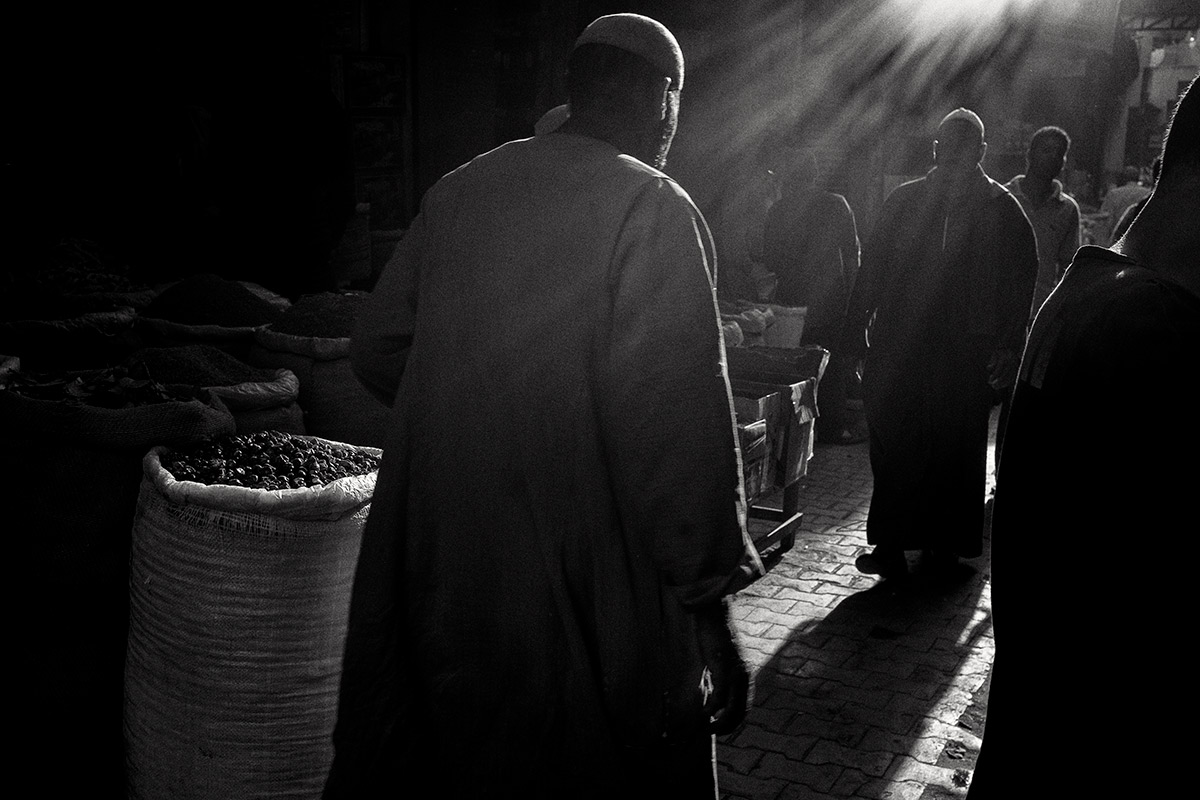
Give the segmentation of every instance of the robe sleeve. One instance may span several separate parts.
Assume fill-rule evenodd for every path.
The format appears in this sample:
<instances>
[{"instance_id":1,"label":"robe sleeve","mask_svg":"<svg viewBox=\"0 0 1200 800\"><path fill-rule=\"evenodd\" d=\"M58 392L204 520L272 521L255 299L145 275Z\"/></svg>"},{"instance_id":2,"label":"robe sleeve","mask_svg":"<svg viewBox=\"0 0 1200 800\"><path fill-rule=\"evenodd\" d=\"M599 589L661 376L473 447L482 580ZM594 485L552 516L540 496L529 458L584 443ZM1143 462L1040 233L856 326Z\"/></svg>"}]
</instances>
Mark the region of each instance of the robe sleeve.
<instances>
[{"instance_id":1,"label":"robe sleeve","mask_svg":"<svg viewBox=\"0 0 1200 800\"><path fill-rule=\"evenodd\" d=\"M400 382L414 335L419 267L424 245L424 217L419 214L401 240L360 312L351 337L351 366L360 383L374 396L386 405L391 406Z\"/></svg>"},{"instance_id":2,"label":"robe sleeve","mask_svg":"<svg viewBox=\"0 0 1200 800\"><path fill-rule=\"evenodd\" d=\"M897 191L893 190L885 201L880 213L880 217L861 252L861 260L848 303L846 341L853 349L849 351L851 358L860 358L865 354L867 334L873 315L879 304L879 291L885 276L888 257L894 240L895 214Z\"/></svg>"},{"instance_id":3,"label":"robe sleeve","mask_svg":"<svg viewBox=\"0 0 1200 800\"><path fill-rule=\"evenodd\" d=\"M593 375L600 430L622 527L638 543L637 551L651 554L665 585L672 587L685 607L698 607L727 595L746 560L762 568L745 528L746 508L734 418L710 263L707 225L685 194L671 182L657 178L639 195L627 217L612 256L609 286L611 297L610 314L596 341Z\"/></svg>"},{"instance_id":4,"label":"robe sleeve","mask_svg":"<svg viewBox=\"0 0 1200 800\"><path fill-rule=\"evenodd\" d=\"M1000 314L999 318L1000 332L996 349L1005 349L1019 355L1023 349L1038 271L1038 257L1034 231L1019 203L1011 194L1006 193L1001 199L1002 204L1003 224L1000 230L1001 241L994 243L1008 253L1008 265L1001 272Z\"/></svg>"},{"instance_id":5,"label":"robe sleeve","mask_svg":"<svg viewBox=\"0 0 1200 800\"><path fill-rule=\"evenodd\" d=\"M839 247L841 255L843 285L848 288L853 286L859 270L861 258L861 247L855 217L851 208L844 197L839 196L840 200L839 214L840 218L840 226Z\"/></svg>"}]
</instances>

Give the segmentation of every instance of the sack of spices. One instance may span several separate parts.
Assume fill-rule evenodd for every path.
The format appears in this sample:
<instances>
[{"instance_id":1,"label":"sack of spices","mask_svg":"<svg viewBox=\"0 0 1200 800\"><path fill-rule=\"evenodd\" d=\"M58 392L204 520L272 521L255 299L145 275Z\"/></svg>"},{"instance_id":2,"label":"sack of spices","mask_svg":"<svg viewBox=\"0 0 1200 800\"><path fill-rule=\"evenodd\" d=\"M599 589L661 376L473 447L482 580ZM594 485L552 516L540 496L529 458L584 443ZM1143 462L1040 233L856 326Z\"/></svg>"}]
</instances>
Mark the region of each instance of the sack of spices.
<instances>
[{"instance_id":1,"label":"sack of spices","mask_svg":"<svg viewBox=\"0 0 1200 800\"><path fill-rule=\"evenodd\" d=\"M193 344L173 347L147 347L133 354L129 361L144 366L148 373L161 382L201 386L222 399L233 415L238 433L272 430L300 434L306 433L299 399L299 379L288 369L254 367L226 352L210 345Z\"/></svg>"},{"instance_id":2,"label":"sack of spices","mask_svg":"<svg viewBox=\"0 0 1200 800\"><path fill-rule=\"evenodd\" d=\"M188 277L166 287L139 313L138 328L146 343L153 346L173 346L202 343L219 348L243 359L253 341L254 331L277 319L282 312L281 307L242 282L223 278L214 274L204 273Z\"/></svg>"},{"instance_id":3,"label":"sack of spices","mask_svg":"<svg viewBox=\"0 0 1200 800\"><path fill-rule=\"evenodd\" d=\"M154 448L146 455L130 560L130 623L126 672L125 734L128 757L130 798L319 797L332 759L332 737L353 578L381 452L313 437L263 432L221 438L189 449Z\"/></svg>"},{"instance_id":4,"label":"sack of spices","mask_svg":"<svg viewBox=\"0 0 1200 800\"><path fill-rule=\"evenodd\" d=\"M350 335L358 312L367 296L364 292L327 292L302 296L273 323L255 332L255 343L246 359L253 365L289 369L298 377L300 385L299 403L304 412L305 428L308 433L340 442L377 447L383 444L389 410L364 389L353 372L350 363Z\"/></svg>"},{"instance_id":5,"label":"sack of spices","mask_svg":"<svg viewBox=\"0 0 1200 800\"><path fill-rule=\"evenodd\" d=\"M128 615L128 553L144 455L149 447L162 444L181 445L234 431L234 420L220 400L194 387L165 386L119 368L71 373L36 373L10 369L0 376L0 470L5 476L5 527L19 543L15 562L19 585L14 594L28 611L21 615L17 643L20 739L36 744L31 754L17 759L40 775L61 769L65 751L71 753L72 771L85 781L89 794L116 794L124 792L124 757L120 728L123 672ZM83 794L58 783L64 794Z\"/></svg>"}]
</instances>

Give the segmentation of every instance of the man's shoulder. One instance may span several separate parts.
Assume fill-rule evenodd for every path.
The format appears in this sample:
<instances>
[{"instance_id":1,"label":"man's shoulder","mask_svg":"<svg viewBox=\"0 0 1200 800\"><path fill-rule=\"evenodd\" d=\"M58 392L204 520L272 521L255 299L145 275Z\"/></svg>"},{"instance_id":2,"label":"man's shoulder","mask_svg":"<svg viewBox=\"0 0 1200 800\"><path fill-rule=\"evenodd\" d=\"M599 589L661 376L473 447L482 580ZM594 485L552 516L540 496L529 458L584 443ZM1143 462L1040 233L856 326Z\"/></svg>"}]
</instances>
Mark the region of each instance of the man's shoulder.
<instances>
[{"instance_id":1,"label":"man's shoulder","mask_svg":"<svg viewBox=\"0 0 1200 800\"><path fill-rule=\"evenodd\" d=\"M917 197L926 194L929 190L929 180L927 175L902 182L890 191L885 199L885 204L891 206L899 204L907 204Z\"/></svg>"},{"instance_id":2,"label":"man's shoulder","mask_svg":"<svg viewBox=\"0 0 1200 800\"><path fill-rule=\"evenodd\" d=\"M1077 216L1079 213L1079 206L1076 200L1065 188L1060 180L1054 179L1054 196L1061 207L1065 210L1072 210Z\"/></svg>"},{"instance_id":3,"label":"man's shoulder","mask_svg":"<svg viewBox=\"0 0 1200 800\"><path fill-rule=\"evenodd\" d=\"M1028 218L1022 200L1004 184L1000 183L989 176L985 188L987 200L991 207L999 209L998 213L1004 217L1010 217L1014 219L1019 216L1020 220L1028 224Z\"/></svg>"},{"instance_id":4,"label":"man's shoulder","mask_svg":"<svg viewBox=\"0 0 1200 800\"><path fill-rule=\"evenodd\" d=\"M543 179L563 185L574 182L581 186L589 186L602 193L611 193L614 197L640 194L644 190L657 191L665 196L674 196L691 203L690 197L674 180L659 170L633 157L621 153L610 145L589 137L549 134L509 141L475 157L443 176L430 191L433 195L451 196L462 190L468 191L494 183L509 185L514 175L541 175Z\"/></svg>"},{"instance_id":5,"label":"man's shoulder","mask_svg":"<svg viewBox=\"0 0 1200 800\"><path fill-rule=\"evenodd\" d=\"M1006 185L999 182L989 176L986 176L986 190L988 197L994 200L998 198L1008 197L1015 199L1014 195ZM1007 202L1007 200L1001 200L1001 202Z\"/></svg>"}]
</instances>

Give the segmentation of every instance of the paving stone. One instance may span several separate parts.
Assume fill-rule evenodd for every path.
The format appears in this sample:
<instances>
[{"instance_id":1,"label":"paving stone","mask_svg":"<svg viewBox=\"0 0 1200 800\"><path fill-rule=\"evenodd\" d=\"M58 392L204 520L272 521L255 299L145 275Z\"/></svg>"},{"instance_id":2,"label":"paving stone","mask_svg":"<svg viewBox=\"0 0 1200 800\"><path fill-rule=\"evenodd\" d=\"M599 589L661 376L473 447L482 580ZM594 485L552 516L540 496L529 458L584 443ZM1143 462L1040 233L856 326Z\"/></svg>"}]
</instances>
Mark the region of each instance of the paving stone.
<instances>
[{"instance_id":1,"label":"paving stone","mask_svg":"<svg viewBox=\"0 0 1200 800\"><path fill-rule=\"evenodd\" d=\"M768 752L777 753L795 761L803 761L805 757L819 740L814 736L796 736L786 735L755 725L746 725L736 734L731 743L739 748L752 748L764 753Z\"/></svg>"},{"instance_id":2,"label":"paving stone","mask_svg":"<svg viewBox=\"0 0 1200 800\"><path fill-rule=\"evenodd\" d=\"M829 792L816 790L800 784L789 784L779 796L778 800L826 800L833 796Z\"/></svg>"},{"instance_id":3,"label":"paving stone","mask_svg":"<svg viewBox=\"0 0 1200 800\"><path fill-rule=\"evenodd\" d=\"M749 773L761 760L763 753L761 749L750 747L744 747L731 744L724 744L719 741L716 748L718 766L744 775Z\"/></svg>"},{"instance_id":4,"label":"paving stone","mask_svg":"<svg viewBox=\"0 0 1200 800\"><path fill-rule=\"evenodd\" d=\"M859 748L849 747L830 741L819 741L808 753L804 760L812 764L836 764L852 768L876 777L883 776L896 757L893 753L878 751L867 751Z\"/></svg>"},{"instance_id":5,"label":"paving stone","mask_svg":"<svg viewBox=\"0 0 1200 800\"><path fill-rule=\"evenodd\" d=\"M799 784L818 791L829 792L846 767L830 763L821 764L792 760L776 753L767 753L752 775L768 780L780 779L789 784Z\"/></svg>"},{"instance_id":6,"label":"paving stone","mask_svg":"<svg viewBox=\"0 0 1200 800\"><path fill-rule=\"evenodd\" d=\"M761 778L748 775L743 775L718 768L718 788L721 797L730 800L775 800L787 785L787 781L777 778Z\"/></svg>"},{"instance_id":7,"label":"paving stone","mask_svg":"<svg viewBox=\"0 0 1200 800\"><path fill-rule=\"evenodd\" d=\"M919 800L923 795L926 788L924 784L913 781L891 781L884 779L873 779L860 786L855 797L867 800Z\"/></svg>"}]
</instances>

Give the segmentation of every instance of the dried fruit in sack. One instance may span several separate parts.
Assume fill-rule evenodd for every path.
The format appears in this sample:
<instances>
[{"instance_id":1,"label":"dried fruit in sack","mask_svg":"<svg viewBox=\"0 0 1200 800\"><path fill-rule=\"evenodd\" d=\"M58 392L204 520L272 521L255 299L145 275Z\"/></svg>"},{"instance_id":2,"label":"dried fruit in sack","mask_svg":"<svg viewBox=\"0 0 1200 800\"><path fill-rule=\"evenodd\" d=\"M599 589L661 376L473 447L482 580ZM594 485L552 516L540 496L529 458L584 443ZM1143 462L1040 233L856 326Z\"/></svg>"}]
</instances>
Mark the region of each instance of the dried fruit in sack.
<instances>
[{"instance_id":1,"label":"dried fruit in sack","mask_svg":"<svg viewBox=\"0 0 1200 800\"><path fill-rule=\"evenodd\" d=\"M341 478L367 474L379 468L380 458L350 445L288 434L277 431L260 431L252 433L226 436L167 453L162 458L163 467L177 479L212 485L227 485L274 490L320 486Z\"/></svg>"}]
</instances>

